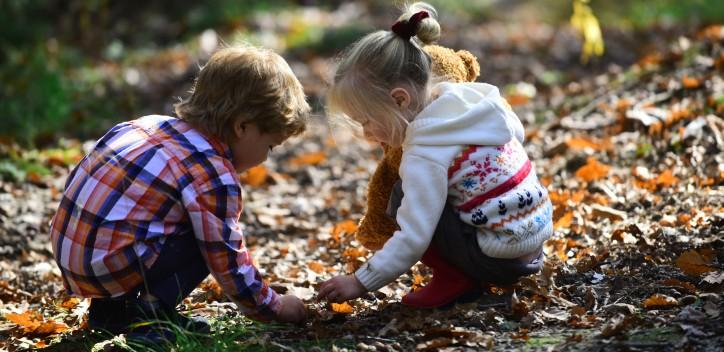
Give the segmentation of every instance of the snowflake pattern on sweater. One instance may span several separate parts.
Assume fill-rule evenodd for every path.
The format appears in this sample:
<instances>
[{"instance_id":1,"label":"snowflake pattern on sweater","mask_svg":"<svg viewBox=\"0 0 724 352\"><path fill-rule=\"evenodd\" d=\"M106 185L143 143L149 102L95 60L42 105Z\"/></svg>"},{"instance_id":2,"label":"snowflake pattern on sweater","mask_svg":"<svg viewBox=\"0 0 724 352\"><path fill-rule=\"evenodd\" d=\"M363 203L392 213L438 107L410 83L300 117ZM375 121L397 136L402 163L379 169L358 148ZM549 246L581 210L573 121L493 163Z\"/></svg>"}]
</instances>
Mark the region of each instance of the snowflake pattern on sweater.
<instances>
[{"instance_id":1,"label":"snowflake pattern on sweater","mask_svg":"<svg viewBox=\"0 0 724 352\"><path fill-rule=\"evenodd\" d=\"M458 210L462 220L478 228L478 242L483 252L492 257L514 257L526 254L540 246L553 233L552 220L552 207L546 189L540 184L522 145L516 138L503 146L471 146L464 148L454 160L448 171L449 187L449 200Z\"/></svg>"}]
</instances>

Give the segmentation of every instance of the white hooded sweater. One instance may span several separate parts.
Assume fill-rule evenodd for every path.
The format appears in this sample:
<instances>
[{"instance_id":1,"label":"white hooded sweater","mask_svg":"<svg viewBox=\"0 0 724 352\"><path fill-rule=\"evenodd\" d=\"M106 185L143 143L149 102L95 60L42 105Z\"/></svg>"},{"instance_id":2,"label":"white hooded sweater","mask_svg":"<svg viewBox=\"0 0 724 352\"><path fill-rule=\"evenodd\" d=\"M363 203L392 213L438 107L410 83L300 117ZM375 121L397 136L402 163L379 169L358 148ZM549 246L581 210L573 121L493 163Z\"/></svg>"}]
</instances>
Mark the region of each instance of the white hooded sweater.
<instances>
[{"instance_id":1,"label":"white hooded sweater","mask_svg":"<svg viewBox=\"0 0 724 352\"><path fill-rule=\"evenodd\" d=\"M482 83L440 83L433 88L439 96L419 113L407 128L403 145L403 154L399 171L404 195L396 219L400 228L373 257L354 274L368 290L377 290L402 274L418 261L430 244L436 227L446 202L450 202L458 211L462 220L478 228L477 238L481 251L490 257L503 258L516 258L530 253L538 248L552 233L552 208L545 188L540 185L522 145L524 131L521 122L494 86Z\"/></svg>"}]
</instances>

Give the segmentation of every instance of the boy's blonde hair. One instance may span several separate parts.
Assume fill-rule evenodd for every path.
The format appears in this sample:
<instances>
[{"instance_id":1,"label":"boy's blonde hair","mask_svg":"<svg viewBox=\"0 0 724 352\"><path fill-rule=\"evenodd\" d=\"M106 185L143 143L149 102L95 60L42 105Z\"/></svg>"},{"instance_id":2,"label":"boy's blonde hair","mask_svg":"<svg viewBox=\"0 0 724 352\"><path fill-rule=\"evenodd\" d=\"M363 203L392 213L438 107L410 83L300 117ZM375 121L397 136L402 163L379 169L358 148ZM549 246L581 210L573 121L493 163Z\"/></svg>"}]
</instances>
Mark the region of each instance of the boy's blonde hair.
<instances>
[{"instance_id":1,"label":"boy's blonde hair","mask_svg":"<svg viewBox=\"0 0 724 352\"><path fill-rule=\"evenodd\" d=\"M360 120L365 120L377 124L390 134L392 145L401 144L404 138L403 131L412 116L405 116L395 105L394 100L389 96L391 89L402 86L408 90L412 96L411 112L419 112L426 104L429 98L430 84L432 76L432 61L428 54L421 48L419 44L431 44L440 37L440 27L436 19L437 15L436 11L430 4L418 2L406 7L404 12L397 21L408 21L411 16L420 11L425 11L430 15L419 23L414 37L409 40L391 31L381 30L367 35L351 46L344 54L338 64L333 83L327 95L330 114L345 117L348 122L351 115Z\"/></svg>"},{"instance_id":2,"label":"boy's blonde hair","mask_svg":"<svg viewBox=\"0 0 724 352\"><path fill-rule=\"evenodd\" d=\"M284 59L270 50L248 46L235 46L221 49L213 55L201 70L188 97L175 105L176 115L204 132L226 141L232 136L234 123L242 122L256 124L262 133L281 133L285 138L300 134L305 130L310 108L306 101L302 86Z\"/></svg>"}]
</instances>

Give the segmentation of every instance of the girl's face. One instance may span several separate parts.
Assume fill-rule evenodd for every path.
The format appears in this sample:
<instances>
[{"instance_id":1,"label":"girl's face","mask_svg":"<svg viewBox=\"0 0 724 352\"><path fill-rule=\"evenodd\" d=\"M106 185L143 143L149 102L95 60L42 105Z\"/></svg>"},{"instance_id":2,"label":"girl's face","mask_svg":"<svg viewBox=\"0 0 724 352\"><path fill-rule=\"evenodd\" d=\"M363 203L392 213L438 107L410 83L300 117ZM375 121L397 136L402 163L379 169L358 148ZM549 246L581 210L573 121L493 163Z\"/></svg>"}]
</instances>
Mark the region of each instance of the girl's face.
<instances>
[{"instance_id":1,"label":"girl's face","mask_svg":"<svg viewBox=\"0 0 724 352\"><path fill-rule=\"evenodd\" d=\"M356 118L352 118L361 125L363 129L364 136L369 139L375 140L382 143L391 144L395 144L392 140L391 131L382 124L381 122L369 119L360 118Z\"/></svg>"}]
</instances>

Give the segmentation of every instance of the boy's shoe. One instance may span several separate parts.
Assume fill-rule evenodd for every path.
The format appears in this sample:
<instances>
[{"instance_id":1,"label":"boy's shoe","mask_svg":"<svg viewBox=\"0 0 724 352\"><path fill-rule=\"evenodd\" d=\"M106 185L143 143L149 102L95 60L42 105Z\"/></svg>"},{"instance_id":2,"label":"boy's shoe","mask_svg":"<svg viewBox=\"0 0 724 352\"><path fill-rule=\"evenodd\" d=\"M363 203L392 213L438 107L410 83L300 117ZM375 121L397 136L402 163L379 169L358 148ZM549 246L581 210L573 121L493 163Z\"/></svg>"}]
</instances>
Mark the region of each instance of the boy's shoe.
<instances>
[{"instance_id":1,"label":"boy's shoe","mask_svg":"<svg viewBox=\"0 0 724 352\"><path fill-rule=\"evenodd\" d=\"M402 298L403 304L420 308L435 308L444 306L451 303L469 293L477 288L476 282L454 266L446 261L435 247L431 245L422 257L421 261L433 270L433 277L429 284L419 290L409 293Z\"/></svg>"},{"instance_id":2,"label":"boy's shoe","mask_svg":"<svg viewBox=\"0 0 724 352\"><path fill-rule=\"evenodd\" d=\"M87 322L90 329L110 333L114 335L122 334L127 332L130 321L128 315L127 299L123 298L119 299L107 298L92 298L90 303Z\"/></svg>"},{"instance_id":3,"label":"boy's shoe","mask_svg":"<svg viewBox=\"0 0 724 352\"><path fill-rule=\"evenodd\" d=\"M184 330L191 333L202 334L209 334L211 331L210 325L206 319L202 317L192 317L190 318L178 313L175 309L169 309L164 307L158 302L150 302L139 299L135 304L133 311L132 323L128 333L128 338L150 343L157 344L168 342L174 342L177 330Z\"/></svg>"}]
</instances>

